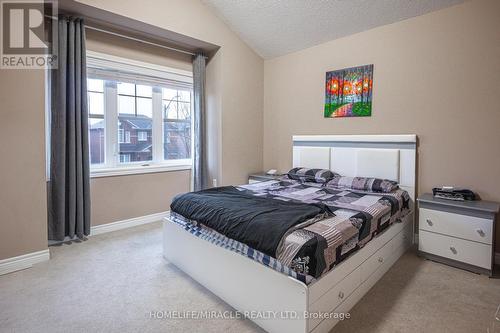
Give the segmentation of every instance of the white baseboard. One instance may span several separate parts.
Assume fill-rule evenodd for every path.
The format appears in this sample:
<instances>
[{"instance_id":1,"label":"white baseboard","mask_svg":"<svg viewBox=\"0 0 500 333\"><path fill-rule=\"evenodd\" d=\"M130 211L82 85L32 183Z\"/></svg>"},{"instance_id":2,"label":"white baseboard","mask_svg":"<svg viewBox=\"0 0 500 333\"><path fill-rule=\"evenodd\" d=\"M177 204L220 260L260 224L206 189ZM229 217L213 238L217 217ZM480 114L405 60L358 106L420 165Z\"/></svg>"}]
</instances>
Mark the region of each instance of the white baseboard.
<instances>
[{"instance_id":1,"label":"white baseboard","mask_svg":"<svg viewBox=\"0 0 500 333\"><path fill-rule=\"evenodd\" d=\"M0 260L0 275L2 275L16 271L32 267L33 265L50 259L49 248L44 250L30 253L6 259Z\"/></svg>"},{"instance_id":2,"label":"white baseboard","mask_svg":"<svg viewBox=\"0 0 500 333\"><path fill-rule=\"evenodd\" d=\"M6 259L0 260L0 275L1 275L28 268L32 267L34 264L49 260L50 258L50 253L48 249L40 251L26 254ZM160 221L170 213L167 211L124 220L106 224L91 227L91 236L114 231L150 223Z\"/></svg>"},{"instance_id":3,"label":"white baseboard","mask_svg":"<svg viewBox=\"0 0 500 333\"><path fill-rule=\"evenodd\" d=\"M93 236L105 233L119 230L132 227L141 225L155 222L160 221L169 214L169 211L162 212L148 215L147 215L115 222L94 226L91 227L91 236Z\"/></svg>"}]
</instances>

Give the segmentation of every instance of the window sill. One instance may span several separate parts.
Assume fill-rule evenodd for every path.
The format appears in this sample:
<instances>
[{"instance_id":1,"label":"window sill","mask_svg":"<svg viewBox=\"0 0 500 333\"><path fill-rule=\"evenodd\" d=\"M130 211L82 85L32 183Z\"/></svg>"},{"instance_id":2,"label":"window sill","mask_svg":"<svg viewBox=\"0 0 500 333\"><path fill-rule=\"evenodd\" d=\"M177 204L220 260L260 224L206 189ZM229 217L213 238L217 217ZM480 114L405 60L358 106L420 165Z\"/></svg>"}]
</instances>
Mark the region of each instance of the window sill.
<instances>
[{"instance_id":1,"label":"window sill","mask_svg":"<svg viewBox=\"0 0 500 333\"><path fill-rule=\"evenodd\" d=\"M131 175L152 173L167 172L186 170L191 170L193 166L189 165L150 165L148 166L133 166L129 167L109 168L93 169L90 173L90 177L93 178L109 177L118 176Z\"/></svg>"}]
</instances>

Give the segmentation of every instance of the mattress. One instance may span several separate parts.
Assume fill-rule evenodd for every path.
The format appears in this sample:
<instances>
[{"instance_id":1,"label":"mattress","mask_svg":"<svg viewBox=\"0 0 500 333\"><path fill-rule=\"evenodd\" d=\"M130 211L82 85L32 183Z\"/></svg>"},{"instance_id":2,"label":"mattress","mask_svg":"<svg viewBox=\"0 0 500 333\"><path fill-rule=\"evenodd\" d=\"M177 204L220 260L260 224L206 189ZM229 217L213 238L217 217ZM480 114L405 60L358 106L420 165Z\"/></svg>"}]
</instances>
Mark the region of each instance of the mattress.
<instances>
[{"instance_id":1,"label":"mattress","mask_svg":"<svg viewBox=\"0 0 500 333\"><path fill-rule=\"evenodd\" d=\"M283 179L238 186L238 190L273 200L281 200L308 203L321 203L327 205L333 213L333 215L313 223L305 223L289 230L282 240L274 258L233 239L229 238L202 224L172 212L170 219L195 236L240 254L278 271L308 284L322 276L363 246L379 233L408 214L410 197L406 191L398 189L390 193L380 193L366 192L330 186L322 184L303 182L283 178Z\"/></svg>"}]
</instances>

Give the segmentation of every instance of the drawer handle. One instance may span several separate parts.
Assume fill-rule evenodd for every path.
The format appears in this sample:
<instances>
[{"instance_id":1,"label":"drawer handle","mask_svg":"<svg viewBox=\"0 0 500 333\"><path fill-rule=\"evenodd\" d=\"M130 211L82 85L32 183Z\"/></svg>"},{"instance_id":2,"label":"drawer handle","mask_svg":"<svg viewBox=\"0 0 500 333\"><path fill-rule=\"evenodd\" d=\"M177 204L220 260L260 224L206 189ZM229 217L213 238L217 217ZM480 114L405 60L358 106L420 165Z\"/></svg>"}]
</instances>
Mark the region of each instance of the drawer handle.
<instances>
[{"instance_id":1,"label":"drawer handle","mask_svg":"<svg viewBox=\"0 0 500 333\"><path fill-rule=\"evenodd\" d=\"M430 226L434 225L433 224L432 220L430 219L426 219L427 224Z\"/></svg>"},{"instance_id":2,"label":"drawer handle","mask_svg":"<svg viewBox=\"0 0 500 333\"><path fill-rule=\"evenodd\" d=\"M383 257L379 257L378 260L378 262L382 263L384 260L384 258Z\"/></svg>"},{"instance_id":3,"label":"drawer handle","mask_svg":"<svg viewBox=\"0 0 500 333\"><path fill-rule=\"evenodd\" d=\"M344 297L344 293L341 291L340 290L338 297L341 299L345 298Z\"/></svg>"},{"instance_id":4,"label":"drawer handle","mask_svg":"<svg viewBox=\"0 0 500 333\"><path fill-rule=\"evenodd\" d=\"M455 247L451 246L450 249L453 254L457 254L457 251Z\"/></svg>"},{"instance_id":5,"label":"drawer handle","mask_svg":"<svg viewBox=\"0 0 500 333\"><path fill-rule=\"evenodd\" d=\"M476 229L476 232L482 237L486 236L485 235L485 232L481 229Z\"/></svg>"}]
</instances>

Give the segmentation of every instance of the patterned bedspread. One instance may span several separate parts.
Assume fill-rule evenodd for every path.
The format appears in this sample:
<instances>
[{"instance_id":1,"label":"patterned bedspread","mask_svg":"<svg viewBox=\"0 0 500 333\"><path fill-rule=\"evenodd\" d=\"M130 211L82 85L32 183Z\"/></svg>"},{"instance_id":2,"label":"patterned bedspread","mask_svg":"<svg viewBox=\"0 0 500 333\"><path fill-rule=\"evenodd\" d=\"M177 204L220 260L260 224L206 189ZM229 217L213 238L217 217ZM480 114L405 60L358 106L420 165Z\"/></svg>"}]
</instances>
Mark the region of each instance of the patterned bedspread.
<instances>
[{"instance_id":1,"label":"patterned bedspread","mask_svg":"<svg viewBox=\"0 0 500 333\"><path fill-rule=\"evenodd\" d=\"M307 283L322 276L356 250L362 247L376 235L393 223L399 220L409 212L409 196L406 191L399 189L389 193L376 193L351 190L315 183L304 183L284 178L279 181L269 181L236 187L241 191L275 200L295 201L309 203L322 203L328 205L335 215L319 221L306 222L288 231L282 239L274 258L261 253L235 240L230 239L205 226L186 219L177 214L172 214L172 221L181 225L192 234L239 253L247 256L283 273Z\"/></svg>"}]
</instances>

